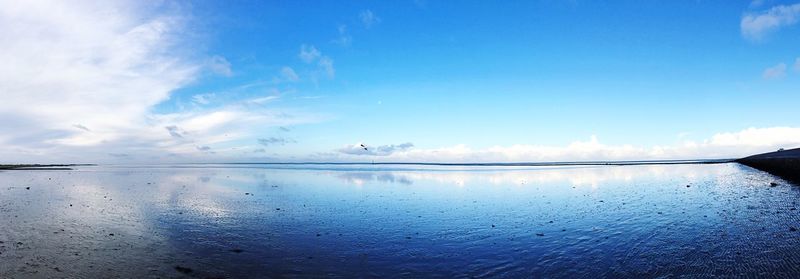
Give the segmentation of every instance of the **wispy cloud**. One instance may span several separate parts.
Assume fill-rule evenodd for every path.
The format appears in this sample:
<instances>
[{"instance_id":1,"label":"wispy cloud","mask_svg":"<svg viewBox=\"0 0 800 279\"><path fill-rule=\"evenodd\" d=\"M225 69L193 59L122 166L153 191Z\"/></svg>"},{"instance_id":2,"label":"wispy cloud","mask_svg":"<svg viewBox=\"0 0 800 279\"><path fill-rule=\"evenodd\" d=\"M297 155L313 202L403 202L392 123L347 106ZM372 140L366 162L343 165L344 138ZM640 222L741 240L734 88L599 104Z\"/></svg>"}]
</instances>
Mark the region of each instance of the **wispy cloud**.
<instances>
[{"instance_id":1,"label":"wispy cloud","mask_svg":"<svg viewBox=\"0 0 800 279\"><path fill-rule=\"evenodd\" d=\"M796 4L790 5L782 5L773 7L768 10L756 13L749 13L744 15L741 20L740 25L742 35L747 39L756 41L764 38L764 36L783 27L789 26L797 23L800 18L800 3Z\"/></svg>"},{"instance_id":2,"label":"wispy cloud","mask_svg":"<svg viewBox=\"0 0 800 279\"><path fill-rule=\"evenodd\" d=\"M283 145L291 143L296 143L296 141L292 139L285 138L279 137L270 137L268 138L260 138L258 139L258 143L265 146L279 145Z\"/></svg>"},{"instance_id":3,"label":"wispy cloud","mask_svg":"<svg viewBox=\"0 0 800 279\"><path fill-rule=\"evenodd\" d=\"M796 59L793 67L796 72L800 72L800 57L796 58Z\"/></svg>"},{"instance_id":4,"label":"wispy cloud","mask_svg":"<svg viewBox=\"0 0 800 279\"><path fill-rule=\"evenodd\" d=\"M196 104L203 105L208 105L211 101L211 99L215 97L215 93L206 93L204 94L200 94L192 96L192 102Z\"/></svg>"},{"instance_id":5,"label":"wispy cloud","mask_svg":"<svg viewBox=\"0 0 800 279\"><path fill-rule=\"evenodd\" d=\"M338 152L345 154L352 155L359 155L382 156L387 156L391 155L396 152L400 152L408 150L414 146L412 143L406 143L394 145L395 144L388 145L384 145L372 147L361 143L356 144L346 145L345 147L338 149Z\"/></svg>"},{"instance_id":6,"label":"wispy cloud","mask_svg":"<svg viewBox=\"0 0 800 279\"><path fill-rule=\"evenodd\" d=\"M364 10L360 12L359 17L361 21L367 29L378 23L382 20L377 16L370 10Z\"/></svg>"},{"instance_id":7,"label":"wispy cloud","mask_svg":"<svg viewBox=\"0 0 800 279\"><path fill-rule=\"evenodd\" d=\"M765 79L769 80L780 79L786 76L786 72L787 66L785 63L780 63L776 65L768 68L767 68L763 71L762 76Z\"/></svg>"},{"instance_id":8,"label":"wispy cloud","mask_svg":"<svg viewBox=\"0 0 800 279\"><path fill-rule=\"evenodd\" d=\"M773 127L769 128L750 128L735 132L716 133L707 139L696 141L685 139L680 144L669 146L655 146L645 147L630 145L604 145L595 135L584 141L576 141L564 146L526 145L495 146L483 149L473 149L466 145L459 145L429 149L411 148L412 144L398 145L388 145L372 148L368 146L366 151L360 144L347 145L343 148L337 149L338 153L326 153L318 154L318 160L346 161L358 161L361 155L381 156L383 161L410 162L541 162L564 161L623 160L669 159L736 158L783 148L800 147L800 128L792 127Z\"/></svg>"},{"instance_id":9,"label":"wispy cloud","mask_svg":"<svg viewBox=\"0 0 800 279\"><path fill-rule=\"evenodd\" d=\"M750 4L751 9L752 8L756 8L760 7L765 4L766 0L752 0Z\"/></svg>"},{"instance_id":10,"label":"wispy cloud","mask_svg":"<svg viewBox=\"0 0 800 279\"><path fill-rule=\"evenodd\" d=\"M318 65L325 75L332 80L335 76L335 70L333 64L333 60L328 57L324 56L319 59Z\"/></svg>"},{"instance_id":11,"label":"wispy cloud","mask_svg":"<svg viewBox=\"0 0 800 279\"><path fill-rule=\"evenodd\" d=\"M186 134L186 132L181 129L177 126L173 125L169 126L166 126L165 128L172 137L177 138L183 138L183 134Z\"/></svg>"},{"instance_id":12,"label":"wispy cloud","mask_svg":"<svg viewBox=\"0 0 800 279\"><path fill-rule=\"evenodd\" d=\"M346 47L350 46L352 41L352 36L348 33L346 25L339 25L337 28L339 36L335 39L333 40L333 44L334 43L341 46Z\"/></svg>"},{"instance_id":13,"label":"wispy cloud","mask_svg":"<svg viewBox=\"0 0 800 279\"><path fill-rule=\"evenodd\" d=\"M312 63L321 56L321 52L315 47L311 45L302 44L301 47L300 52L298 56L303 62L308 63Z\"/></svg>"},{"instance_id":14,"label":"wispy cloud","mask_svg":"<svg viewBox=\"0 0 800 279\"><path fill-rule=\"evenodd\" d=\"M85 131L90 132L91 130L85 126L80 124L73 124L75 125L71 125L74 127Z\"/></svg>"},{"instance_id":15,"label":"wispy cloud","mask_svg":"<svg viewBox=\"0 0 800 279\"><path fill-rule=\"evenodd\" d=\"M287 67L282 67L280 71L281 81L292 82L296 82L300 80L300 78L296 72L291 67L285 66Z\"/></svg>"},{"instance_id":16,"label":"wispy cloud","mask_svg":"<svg viewBox=\"0 0 800 279\"><path fill-rule=\"evenodd\" d=\"M302 44L300 52L298 55L302 61L308 64L316 63L319 71L321 72L330 79L333 79L335 76L334 61L329 57L322 54L316 47L308 45Z\"/></svg>"},{"instance_id":17,"label":"wispy cloud","mask_svg":"<svg viewBox=\"0 0 800 279\"><path fill-rule=\"evenodd\" d=\"M208 62L208 66L211 71L215 73L220 75L229 77L233 75L233 73L230 62L222 56L216 55L210 58Z\"/></svg>"}]
</instances>

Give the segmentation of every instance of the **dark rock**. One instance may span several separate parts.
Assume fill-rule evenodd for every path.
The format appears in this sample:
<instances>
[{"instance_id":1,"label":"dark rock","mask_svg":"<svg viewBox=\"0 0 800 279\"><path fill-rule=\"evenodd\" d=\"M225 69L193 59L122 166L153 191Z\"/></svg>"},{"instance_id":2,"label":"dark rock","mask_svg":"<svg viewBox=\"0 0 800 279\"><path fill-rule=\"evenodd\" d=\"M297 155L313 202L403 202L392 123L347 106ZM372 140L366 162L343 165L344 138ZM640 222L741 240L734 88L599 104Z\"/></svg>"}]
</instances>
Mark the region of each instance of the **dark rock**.
<instances>
[{"instance_id":1,"label":"dark rock","mask_svg":"<svg viewBox=\"0 0 800 279\"><path fill-rule=\"evenodd\" d=\"M179 266L175 266L175 270L181 273L186 274L192 273L194 271L190 268L184 267L177 265Z\"/></svg>"},{"instance_id":2,"label":"dark rock","mask_svg":"<svg viewBox=\"0 0 800 279\"><path fill-rule=\"evenodd\" d=\"M774 187L778 186L778 183L774 182L770 182L770 187Z\"/></svg>"}]
</instances>

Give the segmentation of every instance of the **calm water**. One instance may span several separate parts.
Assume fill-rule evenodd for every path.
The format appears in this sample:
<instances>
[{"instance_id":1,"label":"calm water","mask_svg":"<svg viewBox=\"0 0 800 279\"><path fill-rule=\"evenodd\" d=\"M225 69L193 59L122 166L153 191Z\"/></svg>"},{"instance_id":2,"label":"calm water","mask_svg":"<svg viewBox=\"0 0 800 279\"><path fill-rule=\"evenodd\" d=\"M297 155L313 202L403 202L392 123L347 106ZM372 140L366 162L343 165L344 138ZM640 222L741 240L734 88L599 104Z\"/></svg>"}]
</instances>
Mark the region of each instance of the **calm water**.
<instances>
[{"instance_id":1,"label":"calm water","mask_svg":"<svg viewBox=\"0 0 800 279\"><path fill-rule=\"evenodd\" d=\"M562 277L577 278L618 277L701 276L800 277L800 230L800 214L795 208L800 198L800 188L773 176L736 164L712 165L617 166L538 168L486 167L467 168L447 167L382 166L378 168L350 166L285 166L279 169L254 166L111 166L83 167L70 171L0 171L0 278L85 277L252 277Z\"/></svg>"}]
</instances>

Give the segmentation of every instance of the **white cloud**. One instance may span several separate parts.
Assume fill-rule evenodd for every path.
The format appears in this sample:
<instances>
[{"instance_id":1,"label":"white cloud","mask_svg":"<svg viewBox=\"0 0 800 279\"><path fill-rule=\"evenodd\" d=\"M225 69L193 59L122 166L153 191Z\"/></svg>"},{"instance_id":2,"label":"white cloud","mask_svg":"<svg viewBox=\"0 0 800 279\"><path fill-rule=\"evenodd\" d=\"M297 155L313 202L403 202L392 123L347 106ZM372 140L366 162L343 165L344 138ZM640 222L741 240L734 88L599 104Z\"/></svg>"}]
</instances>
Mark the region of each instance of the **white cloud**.
<instances>
[{"instance_id":1,"label":"white cloud","mask_svg":"<svg viewBox=\"0 0 800 279\"><path fill-rule=\"evenodd\" d=\"M776 65L768 68L763 71L762 76L763 78L768 80L775 79L780 79L786 76L786 71L787 65L784 63L780 63Z\"/></svg>"},{"instance_id":2,"label":"white cloud","mask_svg":"<svg viewBox=\"0 0 800 279\"><path fill-rule=\"evenodd\" d=\"M745 14L742 18L740 23L741 33L746 39L755 40L760 40L767 34L776 30L782 27L789 26L797 23L800 18L800 3L797 4L776 6L768 10L758 13Z\"/></svg>"},{"instance_id":3,"label":"white cloud","mask_svg":"<svg viewBox=\"0 0 800 279\"><path fill-rule=\"evenodd\" d=\"M800 147L800 128L788 127L773 127L771 128L749 128L738 132L718 133L705 140L697 142L687 140L677 145L644 147L631 145L604 145L594 136L585 141L576 141L565 146L523 145L495 146L483 149L473 149L465 145L457 145L449 147L429 149L412 148L393 145L385 146L390 152L364 150L359 144L348 145L338 150L340 154L328 154L320 160L358 161L361 155L382 155L381 161L412 162L542 162L565 161L628 160L737 158L784 148Z\"/></svg>"},{"instance_id":4,"label":"white cloud","mask_svg":"<svg viewBox=\"0 0 800 279\"><path fill-rule=\"evenodd\" d=\"M169 99L171 92L195 80L205 67L223 75L232 74L228 61L219 55L210 59L191 59L205 55L191 52L194 42L184 39L199 37L188 34L187 23L193 19L176 4L162 4L144 1L0 1L0 62L0 116L3 120L0 130L0 161L16 163L81 162L97 163L125 159L145 161L161 160L175 154L174 160L193 160L193 156L211 156L211 149L219 156L225 156L225 144L248 138L255 139L257 130L317 121L313 114L260 106L269 99L222 104L211 109L195 107L170 113L155 113L154 106ZM195 104L208 104L213 95L203 94L191 97ZM209 149L198 150L197 146Z\"/></svg>"},{"instance_id":5,"label":"white cloud","mask_svg":"<svg viewBox=\"0 0 800 279\"><path fill-rule=\"evenodd\" d=\"M233 75L233 73L230 62L222 56L215 55L210 58L208 62L208 66L211 71L217 74L224 76L229 77Z\"/></svg>"},{"instance_id":6,"label":"white cloud","mask_svg":"<svg viewBox=\"0 0 800 279\"><path fill-rule=\"evenodd\" d=\"M365 10L360 12L359 17L366 28L370 28L373 25L378 23L382 20L374 14L371 10Z\"/></svg>"},{"instance_id":7,"label":"white cloud","mask_svg":"<svg viewBox=\"0 0 800 279\"><path fill-rule=\"evenodd\" d=\"M195 77L199 65L186 60L177 34L182 32L186 18L175 8L149 5L138 1L99 1L71 2L13 1L1 4L0 15L0 62L0 92L3 100L0 104L0 116L6 121L0 128L0 143L9 154L0 155L4 159L13 160L28 154L44 154L60 145L85 146L118 140L131 130L145 124L145 116L153 105L167 99L171 91L188 83ZM92 133L80 133L70 128L75 122L92 129Z\"/></svg>"}]
</instances>

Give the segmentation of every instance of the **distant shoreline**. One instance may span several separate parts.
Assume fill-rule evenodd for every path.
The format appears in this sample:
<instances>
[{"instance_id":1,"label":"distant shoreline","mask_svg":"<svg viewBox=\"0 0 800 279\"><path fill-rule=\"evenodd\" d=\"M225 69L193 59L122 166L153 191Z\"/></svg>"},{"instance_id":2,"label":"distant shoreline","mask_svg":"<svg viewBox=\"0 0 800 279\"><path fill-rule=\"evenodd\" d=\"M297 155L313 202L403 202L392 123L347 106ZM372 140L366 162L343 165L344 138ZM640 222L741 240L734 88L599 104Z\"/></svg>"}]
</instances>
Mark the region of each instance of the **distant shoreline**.
<instances>
[{"instance_id":1,"label":"distant shoreline","mask_svg":"<svg viewBox=\"0 0 800 279\"><path fill-rule=\"evenodd\" d=\"M800 181L800 148L783 150L755 155L735 160L736 162L780 176L787 179L795 181Z\"/></svg>"},{"instance_id":2,"label":"distant shoreline","mask_svg":"<svg viewBox=\"0 0 800 279\"><path fill-rule=\"evenodd\" d=\"M695 160L649 160L627 161L586 161L564 162L529 162L507 163L437 163L415 162L248 162L216 163L194 163L197 164L212 164L235 165L411 165L434 166L602 166L606 165L613 166L638 165L660 165L683 164L718 164L735 162L737 159L699 159Z\"/></svg>"},{"instance_id":3,"label":"distant shoreline","mask_svg":"<svg viewBox=\"0 0 800 279\"><path fill-rule=\"evenodd\" d=\"M378 165L389 166L393 165L402 166L463 166L468 167L472 166L477 167L529 167L534 166L538 167L551 166L618 166L641 165L667 165L690 164L719 164L736 162L738 159L697 159L693 160L649 160L627 161L584 161L562 162L526 162L504 163L443 163L421 162L243 162L201 163L184 163L132 164L135 165L278 165L284 165L288 166L297 165L333 165L346 166L350 165L354 166L361 165ZM95 166L103 164L0 164L0 170L72 170L72 167L85 166ZM117 164L107 164L110 165L119 165Z\"/></svg>"},{"instance_id":4,"label":"distant shoreline","mask_svg":"<svg viewBox=\"0 0 800 279\"><path fill-rule=\"evenodd\" d=\"M0 164L0 170L72 170L71 166L72 167L81 166L91 166L95 164Z\"/></svg>"}]
</instances>

